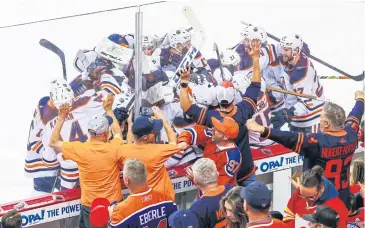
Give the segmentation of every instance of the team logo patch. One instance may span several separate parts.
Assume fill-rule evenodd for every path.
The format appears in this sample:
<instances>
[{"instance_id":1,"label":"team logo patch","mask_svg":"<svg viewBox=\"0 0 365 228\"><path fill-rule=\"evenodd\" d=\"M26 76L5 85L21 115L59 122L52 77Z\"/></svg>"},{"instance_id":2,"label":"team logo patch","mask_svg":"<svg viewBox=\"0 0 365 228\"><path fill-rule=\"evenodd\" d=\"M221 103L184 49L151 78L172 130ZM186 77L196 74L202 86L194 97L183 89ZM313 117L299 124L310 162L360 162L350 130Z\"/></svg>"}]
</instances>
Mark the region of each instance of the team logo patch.
<instances>
[{"instance_id":1,"label":"team logo patch","mask_svg":"<svg viewBox=\"0 0 365 228\"><path fill-rule=\"evenodd\" d=\"M172 169L173 170L169 170L168 173L169 177L172 178L176 176L177 174L176 170Z\"/></svg>"}]
</instances>

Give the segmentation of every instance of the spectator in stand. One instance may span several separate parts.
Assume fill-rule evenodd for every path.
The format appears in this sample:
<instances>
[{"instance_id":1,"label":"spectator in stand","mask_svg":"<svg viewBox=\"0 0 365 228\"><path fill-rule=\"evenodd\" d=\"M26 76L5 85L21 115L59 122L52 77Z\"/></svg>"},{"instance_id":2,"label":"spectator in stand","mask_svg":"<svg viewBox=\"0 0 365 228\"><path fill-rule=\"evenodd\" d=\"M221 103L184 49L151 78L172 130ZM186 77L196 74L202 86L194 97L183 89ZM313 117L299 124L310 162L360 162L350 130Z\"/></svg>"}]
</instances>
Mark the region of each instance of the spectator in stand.
<instances>
[{"instance_id":1,"label":"spectator in stand","mask_svg":"<svg viewBox=\"0 0 365 228\"><path fill-rule=\"evenodd\" d=\"M271 193L265 184L258 182L253 182L241 190L240 195L244 200L243 206L244 210L248 216L248 221L247 228L255 228L264 227L266 228L271 227L276 228L283 227L287 227L281 220L271 218L270 214L271 200Z\"/></svg>"},{"instance_id":2,"label":"spectator in stand","mask_svg":"<svg viewBox=\"0 0 365 228\"><path fill-rule=\"evenodd\" d=\"M283 145L304 156L303 171L307 170L317 165L321 166L324 170L324 176L331 181L338 191L339 197L349 209L350 208L349 201L350 189L349 180L350 178L349 173L352 158L358 146L358 140L357 136L359 129L359 125L361 118L364 113L364 91L355 91L355 104L352 110L346 119L345 111L338 105L329 102L324 105L320 118L320 127L321 132L317 133L310 133L306 134L301 132L287 131L283 131L276 129L267 128L258 124L253 119L247 120L247 126L250 131L259 132L262 137L266 137Z\"/></svg>"},{"instance_id":3,"label":"spectator in stand","mask_svg":"<svg viewBox=\"0 0 365 228\"><path fill-rule=\"evenodd\" d=\"M65 160L72 160L77 163L79 171L79 175L81 191L81 201L80 222L79 227L83 228L87 228L91 227L89 218L90 210L93 200L100 197L105 198L110 202L118 202L122 200L119 163L121 160L122 151L117 149L123 144L120 134L121 130L112 110L112 106L114 99L112 95L108 95L104 103L104 108L108 116L99 116L91 119L88 124L88 130L90 134L90 140L83 143L78 141L72 142L63 142L60 138L60 133L63 124L68 115L70 108L68 104L61 105L59 111L58 120L54 127L49 144L59 155L60 151ZM114 134L113 140L109 140L111 135L110 126Z\"/></svg>"},{"instance_id":4,"label":"spectator in stand","mask_svg":"<svg viewBox=\"0 0 365 228\"><path fill-rule=\"evenodd\" d=\"M355 196L351 194L350 199L351 208L349 212L348 218L348 222L351 223L362 222L363 224L364 220L364 216L365 210L364 212L364 207L359 207L357 200Z\"/></svg>"},{"instance_id":5,"label":"spectator in stand","mask_svg":"<svg viewBox=\"0 0 365 228\"><path fill-rule=\"evenodd\" d=\"M226 228L244 228L247 226L248 220L247 214L245 212L243 208L243 206L244 200L240 197L240 193L242 189L242 187L241 186L237 186L228 191L226 195L221 199L220 204L220 208L223 212L226 218L227 223Z\"/></svg>"},{"instance_id":6,"label":"spectator in stand","mask_svg":"<svg viewBox=\"0 0 365 228\"><path fill-rule=\"evenodd\" d=\"M92 228L108 228L108 225L110 218L108 209L110 205L110 203L107 199L103 198L97 198L93 200L92 205L90 211L90 223Z\"/></svg>"},{"instance_id":7,"label":"spectator in stand","mask_svg":"<svg viewBox=\"0 0 365 228\"><path fill-rule=\"evenodd\" d=\"M139 159L131 158L133 159L128 159L124 162L123 171L123 181L131 193L124 201L110 207L111 219L111 227L121 227L119 228L128 227L167 227L167 217L177 210L176 205L171 201L170 197L166 193L154 190L147 186L147 172L146 167Z\"/></svg>"},{"instance_id":8,"label":"spectator in stand","mask_svg":"<svg viewBox=\"0 0 365 228\"><path fill-rule=\"evenodd\" d=\"M233 186L237 185L236 178L238 169L241 164L241 154L238 148L234 142L234 140L237 136L239 131L239 126L232 118L226 117L220 120L212 117L212 123L215 129L210 129L207 127L200 125L185 129L178 137L178 145L185 150L189 147L195 145L204 146L203 158L204 157L212 159L215 163L219 173L218 184L221 185L229 184Z\"/></svg>"},{"instance_id":9,"label":"spectator in stand","mask_svg":"<svg viewBox=\"0 0 365 228\"><path fill-rule=\"evenodd\" d=\"M355 195L355 194L360 192L361 188L360 184L358 183L364 184L364 164L365 160L364 157L360 157L352 161L350 169L350 189L351 193Z\"/></svg>"},{"instance_id":10,"label":"spectator in stand","mask_svg":"<svg viewBox=\"0 0 365 228\"><path fill-rule=\"evenodd\" d=\"M339 227L346 227L347 220L348 216L348 210L344 203L339 199L337 190L334 186L328 179L323 176L323 170L320 166L316 166L311 169L304 172L301 176L299 182L296 186L299 186L289 200L287 206L284 211L286 214L283 221L287 223L289 228L295 228L295 223L296 215L301 216L304 214L309 214L314 213L317 206L321 205L330 207L334 209L340 216Z\"/></svg>"},{"instance_id":11,"label":"spectator in stand","mask_svg":"<svg viewBox=\"0 0 365 228\"><path fill-rule=\"evenodd\" d=\"M20 213L14 209L6 213L1 219L1 228L22 228L22 218Z\"/></svg>"},{"instance_id":12,"label":"spectator in stand","mask_svg":"<svg viewBox=\"0 0 365 228\"><path fill-rule=\"evenodd\" d=\"M261 79L260 65L259 61L260 57L261 43L259 40L253 40L251 43L252 48L248 54L249 54L253 62L253 75L250 86L247 89L240 103L234 104L235 94L235 90L233 87L229 87L226 82L217 88L217 96L220 107L220 110L208 110L192 103L189 97L188 84L190 77L190 70L185 70L181 72L180 95L180 104L183 111L195 121L198 125L202 125L213 128L212 117L219 119L226 117L231 117L239 124L239 133L235 141L236 144L240 150L242 157L242 162L237 174L237 181L239 185L246 186L251 182L256 180L255 172L256 168L254 164L249 144L248 131L245 125L247 120L251 118L256 111L256 107L257 99L260 93Z\"/></svg>"},{"instance_id":13,"label":"spectator in stand","mask_svg":"<svg viewBox=\"0 0 365 228\"><path fill-rule=\"evenodd\" d=\"M175 133L161 110L157 107L152 107L153 117L143 116L142 115L135 119L130 129L134 138L134 144L128 144L122 145L119 149L119 153L122 153L122 165L128 158L136 158L145 164L147 171L147 185L154 190L159 191L167 195L173 202L175 198L175 194L172 183L170 179L167 171L164 165L167 159L176 153L180 152L181 148L177 147L176 144L177 139ZM155 144L154 137L162 128L164 127L168 138L169 144Z\"/></svg>"},{"instance_id":14,"label":"spectator in stand","mask_svg":"<svg viewBox=\"0 0 365 228\"><path fill-rule=\"evenodd\" d=\"M200 228L198 219L194 212L193 212L190 210L181 210L175 212L168 218L169 226L173 228Z\"/></svg>"},{"instance_id":15,"label":"spectator in stand","mask_svg":"<svg viewBox=\"0 0 365 228\"><path fill-rule=\"evenodd\" d=\"M218 185L218 178L219 174L216 167L215 162L208 158L201 158L194 163L191 170L188 174L195 184L202 193L201 197L194 202L190 208L191 211L196 214L199 220L199 228L226 227L226 221L224 213L220 209L219 205L221 198L225 196L232 187L229 185Z\"/></svg>"},{"instance_id":16,"label":"spectator in stand","mask_svg":"<svg viewBox=\"0 0 365 228\"><path fill-rule=\"evenodd\" d=\"M335 228L340 227L342 226L338 226L339 222L339 215L336 211L329 207L325 206L317 206L316 210L315 210L314 214L305 214L301 217L305 220L309 222L309 224L310 228Z\"/></svg>"}]
</instances>

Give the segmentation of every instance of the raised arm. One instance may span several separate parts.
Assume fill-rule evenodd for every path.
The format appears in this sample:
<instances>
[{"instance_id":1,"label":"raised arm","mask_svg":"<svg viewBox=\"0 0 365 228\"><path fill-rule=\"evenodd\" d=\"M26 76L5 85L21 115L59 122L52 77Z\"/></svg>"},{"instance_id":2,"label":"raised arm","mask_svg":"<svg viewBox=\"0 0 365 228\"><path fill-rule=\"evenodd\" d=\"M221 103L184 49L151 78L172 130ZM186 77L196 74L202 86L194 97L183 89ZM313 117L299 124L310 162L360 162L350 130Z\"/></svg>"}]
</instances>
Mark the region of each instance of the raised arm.
<instances>
[{"instance_id":1,"label":"raised arm","mask_svg":"<svg viewBox=\"0 0 365 228\"><path fill-rule=\"evenodd\" d=\"M107 115L111 117L113 120L113 122L111 126L114 134L114 138L122 138L121 133L121 129L118 121L116 118L112 109L112 106L114 101L114 97L112 94L108 94L106 98L103 102L104 109Z\"/></svg>"},{"instance_id":2,"label":"raised arm","mask_svg":"<svg viewBox=\"0 0 365 228\"><path fill-rule=\"evenodd\" d=\"M175 132L173 130L163 113L158 107L154 106L153 108L152 106L153 113L155 118L157 119L161 119L163 123L163 126L166 132L168 139L169 144L173 144L176 145L177 141L177 137Z\"/></svg>"},{"instance_id":3,"label":"raised arm","mask_svg":"<svg viewBox=\"0 0 365 228\"><path fill-rule=\"evenodd\" d=\"M56 124L52 132L50 139L49 146L55 150L56 154L60 153L63 142L64 141L60 140L60 133L63 125L69 113L70 108L69 104L62 104L59 109L58 119Z\"/></svg>"}]
</instances>

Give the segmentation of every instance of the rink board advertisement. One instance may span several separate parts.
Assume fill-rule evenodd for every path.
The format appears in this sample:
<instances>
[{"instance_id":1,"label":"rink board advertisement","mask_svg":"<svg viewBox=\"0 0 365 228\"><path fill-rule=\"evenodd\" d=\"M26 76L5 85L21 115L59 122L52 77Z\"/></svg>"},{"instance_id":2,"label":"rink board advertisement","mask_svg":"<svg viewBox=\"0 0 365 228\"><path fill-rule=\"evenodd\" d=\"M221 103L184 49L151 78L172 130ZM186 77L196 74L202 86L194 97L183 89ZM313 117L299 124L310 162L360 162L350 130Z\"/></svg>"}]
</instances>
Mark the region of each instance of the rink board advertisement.
<instances>
[{"instance_id":1,"label":"rink board advertisement","mask_svg":"<svg viewBox=\"0 0 365 228\"><path fill-rule=\"evenodd\" d=\"M74 201L64 202L59 204L47 206L43 208L40 208L27 211L23 211L21 212L22 218L22 225L23 227L27 227L35 225L49 222L66 218L76 216L80 214L81 205L80 204L80 200L72 200Z\"/></svg>"},{"instance_id":2,"label":"rink board advertisement","mask_svg":"<svg viewBox=\"0 0 365 228\"><path fill-rule=\"evenodd\" d=\"M259 175L274 172L276 171L290 168L303 165L304 156L298 154L294 152L289 153L281 155L258 160L255 161L255 165L257 166L256 175Z\"/></svg>"}]
</instances>

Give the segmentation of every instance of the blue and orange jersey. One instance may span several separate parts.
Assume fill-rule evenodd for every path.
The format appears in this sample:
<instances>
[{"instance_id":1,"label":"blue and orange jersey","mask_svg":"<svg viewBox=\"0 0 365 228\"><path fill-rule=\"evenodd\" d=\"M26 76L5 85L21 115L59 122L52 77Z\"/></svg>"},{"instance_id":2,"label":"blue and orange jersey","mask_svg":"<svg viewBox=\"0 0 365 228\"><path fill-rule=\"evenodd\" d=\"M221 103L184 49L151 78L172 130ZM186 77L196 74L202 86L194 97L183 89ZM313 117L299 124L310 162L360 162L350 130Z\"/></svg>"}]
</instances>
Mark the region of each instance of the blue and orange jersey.
<instances>
[{"instance_id":1,"label":"blue and orange jersey","mask_svg":"<svg viewBox=\"0 0 365 228\"><path fill-rule=\"evenodd\" d=\"M129 227L134 228L140 228L149 227L164 228L168 227L167 219L173 212L177 211L177 206L162 193L151 189L152 188L147 188L142 191L134 193L130 195L123 201L115 206L111 215L111 221L110 226L114 228L120 227L121 228Z\"/></svg>"},{"instance_id":2,"label":"blue and orange jersey","mask_svg":"<svg viewBox=\"0 0 365 228\"><path fill-rule=\"evenodd\" d=\"M245 179L252 175L255 171L255 168L249 144L248 131L246 125L246 121L251 118L254 114L256 110L256 105L258 96L259 96L261 84L260 82L251 82L244 95L242 101L241 101L235 105L233 110L228 114L221 112L217 110L211 110L204 108L200 107L194 103L186 110L183 111L194 120L197 124L202 125L209 127L213 127L211 119L214 117L218 119L221 119L227 116L232 118L238 123L239 127L239 133L235 141L241 153L242 160L245 160L244 165L241 165L238 171L237 176L237 180L240 181Z\"/></svg>"},{"instance_id":3,"label":"blue and orange jersey","mask_svg":"<svg viewBox=\"0 0 365 228\"><path fill-rule=\"evenodd\" d=\"M359 129L359 122L364 112L364 101L359 99L356 103L349 115L345 123L344 129L336 131L332 131L313 133L290 132L267 128L262 136L267 137L285 146L306 157L303 166L303 171L310 169L319 164L324 170L324 176L330 180L334 184L340 195L340 197L349 208L349 198L350 190L349 181L350 167L353 155L358 146L358 140L357 136Z\"/></svg>"},{"instance_id":4,"label":"blue and orange jersey","mask_svg":"<svg viewBox=\"0 0 365 228\"><path fill-rule=\"evenodd\" d=\"M197 216L199 218L200 228L222 228L226 227L226 219L224 213L220 209L220 201L232 187L229 185L220 185L216 189L207 192L201 196L201 198L194 202L190 208L190 210L194 212Z\"/></svg>"},{"instance_id":5,"label":"blue and orange jersey","mask_svg":"<svg viewBox=\"0 0 365 228\"><path fill-rule=\"evenodd\" d=\"M223 148L217 146L212 140L213 130L207 127L201 125L197 125L190 128L188 128L181 132L178 139L178 142L185 142L189 145L205 146L204 147L203 157L209 158L215 162L219 175L218 180L218 184L221 185L229 184L233 186L237 185L236 178L237 172L242 162L241 155L239 148L234 144L230 146Z\"/></svg>"}]
</instances>

